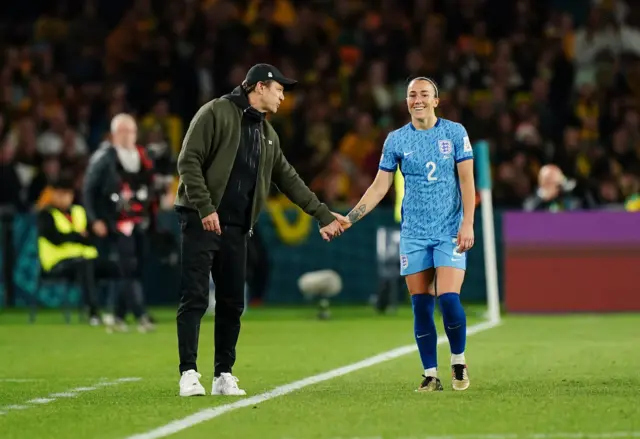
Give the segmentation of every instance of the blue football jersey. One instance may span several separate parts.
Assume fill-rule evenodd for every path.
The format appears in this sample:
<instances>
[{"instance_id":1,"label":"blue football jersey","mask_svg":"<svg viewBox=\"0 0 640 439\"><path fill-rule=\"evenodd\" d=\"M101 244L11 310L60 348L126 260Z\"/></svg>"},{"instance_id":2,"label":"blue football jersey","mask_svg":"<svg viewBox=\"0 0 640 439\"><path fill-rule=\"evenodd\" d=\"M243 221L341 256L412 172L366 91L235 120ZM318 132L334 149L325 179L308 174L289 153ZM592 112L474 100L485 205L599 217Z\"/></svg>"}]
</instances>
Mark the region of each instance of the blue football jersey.
<instances>
[{"instance_id":1,"label":"blue football jersey","mask_svg":"<svg viewBox=\"0 0 640 439\"><path fill-rule=\"evenodd\" d=\"M461 194L456 164L473 158L473 150L465 128L460 124L446 119L438 118L434 127L428 130L418 130L410 123L390 133L384 142L383 153L379 165L380 169L389 172L395 172L398 166L404 178L404 197L402 203L402 216L401 237L426 239L435 238L442 239L457 235L462 219L463 210Z\"/></svg>"}]
</instances>

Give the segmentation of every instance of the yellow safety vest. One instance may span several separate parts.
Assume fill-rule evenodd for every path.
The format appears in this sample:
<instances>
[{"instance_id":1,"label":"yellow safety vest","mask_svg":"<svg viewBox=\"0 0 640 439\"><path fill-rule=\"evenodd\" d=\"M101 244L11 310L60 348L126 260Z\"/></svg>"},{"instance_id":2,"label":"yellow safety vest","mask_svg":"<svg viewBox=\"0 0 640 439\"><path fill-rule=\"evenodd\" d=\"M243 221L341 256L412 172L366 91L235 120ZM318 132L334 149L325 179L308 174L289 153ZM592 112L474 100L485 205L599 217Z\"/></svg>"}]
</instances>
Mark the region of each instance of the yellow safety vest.
<instances>
[{"instance_id":1,"label":"yellow safety vest","mask_svg":"<svg viewBox=\"0 0 640 439\"><path fill-rule=\"evenodd\" d=\"M73 242L67 242L60 245L55 245L41 235L38 239L38 247L41 266L44 271L50 271L58 262L68 259L77 258L94 259L98 257L98 252L95 247ZM53 218L56 229L62 234L68 234L73 232L80 233L85 232L87 225L87 219L85 209L77 204L71 207L71 222L60 210L53 208L48 209Z\"/></svg>"},{"instance_id":2,"label":"yellow safety vest","mask_svg":"<svg viewBox=\"0 0 640 439\"><path fill-rule=\"evenodd\" d=\"M640 212L640 194L633 194L635 195L631 196L626 200L625 205L626 210L630 212Z\"/></svg>"},{"instance_id":3,"label":"yellow safety vest","mask_svg":"<svg viewBox=\"0 0 640 439\"><path fill-rule=\"evenodd\" d=\"M394 218L397 223L401 223L402 219L402 203L404 195L404 178L399 168L395 173L394 177L395 195Z\"/></svg>"}]
</instances>

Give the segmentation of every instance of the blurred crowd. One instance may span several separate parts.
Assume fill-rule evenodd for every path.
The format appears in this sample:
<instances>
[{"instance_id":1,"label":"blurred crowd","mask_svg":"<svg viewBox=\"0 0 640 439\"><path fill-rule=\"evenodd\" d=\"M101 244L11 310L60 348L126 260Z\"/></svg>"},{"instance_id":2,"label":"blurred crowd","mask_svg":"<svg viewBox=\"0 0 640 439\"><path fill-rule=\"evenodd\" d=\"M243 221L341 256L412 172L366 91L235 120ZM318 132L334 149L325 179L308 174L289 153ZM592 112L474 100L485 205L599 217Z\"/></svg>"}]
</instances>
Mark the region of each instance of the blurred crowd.
<instances>
[{"instance_id":1,"label":"blurred crowd","mask_svg":"<svg viewBox=\"0 0 640 439\"><path fill-rule=\"evenodd\" d=\"M109 122L116 113L129 112L139 120L139 143L147 148L167 186L166 208L171 205L176 158L185 129L199 105L240 85L249 66L258 62L270 62L301 83L271 119L279 133L286 156L312 188L334 208L355 203L375 175L385 135L409 121L404 99L408 77L427 74L438 82L442 94L437 115L464 123L472 139L490 141L494 179L494 204L499 207L520 208L538 189L538 173L543 164L556 163L567 178L575 180L575 194L583 207L621 206L640 192L640 11L619 0L570 1L554 0L377 0L24 0L0 5L0 202L26 211L42 202L47 183L63 172L72 172L79 185L89 157L109 136Z\"/></svg>"}]
</instances>

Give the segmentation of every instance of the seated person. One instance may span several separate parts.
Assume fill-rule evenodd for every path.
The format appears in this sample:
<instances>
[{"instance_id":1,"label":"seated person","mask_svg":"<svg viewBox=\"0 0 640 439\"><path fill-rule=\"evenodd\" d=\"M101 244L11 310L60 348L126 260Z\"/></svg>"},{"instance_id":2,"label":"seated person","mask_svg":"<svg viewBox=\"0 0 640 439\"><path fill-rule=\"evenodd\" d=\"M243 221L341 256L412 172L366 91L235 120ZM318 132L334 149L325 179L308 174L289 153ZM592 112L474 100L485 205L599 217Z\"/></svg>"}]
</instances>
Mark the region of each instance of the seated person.
<instances>
[{"instance_id":1,"label":"seated person","mask_svg":"<svg viewBox=\"0 0 640 439\"><path fill-rule=\"evenodd\" d=\"M38 219L38 228L39 232L38 245L39 255L43 276L63 277L75 282L81 287L85 303L89 309L90 324L95 325L100 323L95 281L96 277L118 276L117 267L107 261L98 259L98 250L91 244L87 230L87 218L83 206L73 204L74 194L73 179L62 177L51 184L51 197L48 205L39 212Z\"/></svg>"}]
</instances>

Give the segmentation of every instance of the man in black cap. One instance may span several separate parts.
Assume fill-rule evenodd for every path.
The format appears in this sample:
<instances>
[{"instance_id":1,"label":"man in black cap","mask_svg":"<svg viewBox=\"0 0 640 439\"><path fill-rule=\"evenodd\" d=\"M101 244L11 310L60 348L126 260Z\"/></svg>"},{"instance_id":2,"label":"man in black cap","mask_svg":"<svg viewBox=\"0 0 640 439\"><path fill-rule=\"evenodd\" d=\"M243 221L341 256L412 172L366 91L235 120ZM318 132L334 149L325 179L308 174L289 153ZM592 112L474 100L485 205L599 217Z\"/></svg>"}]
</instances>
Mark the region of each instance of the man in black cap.
<instances>
[{"instance_id":1,"label":"man in black cap","mask_svg":"<svg viewBox=\"0 0 640 439\"><path fill-rule=\"evenodd\" d=\"M180 295L177 324L180 364L180 396L205 395L196 364L200 323L208 305L209 272L216 286L214 379L211 393L217 395L245 395L232 371L236 358L236 346L240 330L240 319L244 309L247 237L251 236L259 213L265 206L271 182L305 212L319 220L321 237L328 241L343 232L338 215L331 212L304 183L282 153L278 135L265 117L266 113L276 113L287 91L296 86L296 81L285 77L279 70L269 64L257 64L249 70L244 81L229 94L204 104L192 119L184 140L177 164L180 178L175 205L180 217L182 236L181 245L182 261Z\"/></svg>"}]
</instances>

